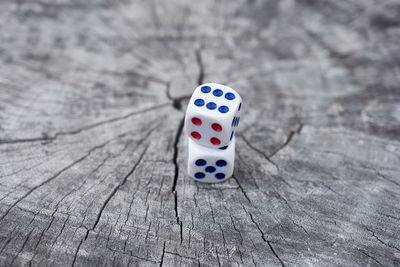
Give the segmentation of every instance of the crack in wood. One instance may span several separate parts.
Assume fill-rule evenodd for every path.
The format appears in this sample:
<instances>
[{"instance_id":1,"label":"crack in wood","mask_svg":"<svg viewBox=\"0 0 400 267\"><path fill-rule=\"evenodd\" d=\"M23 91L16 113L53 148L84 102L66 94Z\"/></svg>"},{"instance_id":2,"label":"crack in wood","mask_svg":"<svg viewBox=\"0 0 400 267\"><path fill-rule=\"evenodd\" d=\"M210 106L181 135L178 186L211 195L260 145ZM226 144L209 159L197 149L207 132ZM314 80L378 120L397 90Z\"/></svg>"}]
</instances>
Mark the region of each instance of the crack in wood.
<instances>
[{"instance_id":1,"label":"crack in wood","mask_svg":"<svg viewBox=\"0 0 400 267\"><path fill-rule=\"evenodd\" d=\"M166 95L168 99L172 101L172 104L173 108L179 111L182 111L182 102L188 99L190 99L191 95L185 95L178 97L172 97L171 92L170 93L171 85L169 81L166 86Z\"/></svg>"},{"instance_id":2,"label":"crack in wood","mask_svg":"<svg viewBox=\"0 0 400 267\"><path fill-rule=\"evenodd\" d=\"M279 261L281 263L282 267L286 266L285 265L284 263L280 258L272 246L270 241L266 240L268 241L266 241L268 245L272 252Z\"/></svg>"},{"instance_id":3,"label":"crack in wood","mask_svg":"<svg viewBox=\"0 0 400 267\"><path fill-rule=\"evenodd\" d=\"M199 70L198 78L197 81L198 85L199 85L203 84L204 76L204 67L201 52L202 51L201 48L200 48L195 51L196 60Z\"/></svg>"},{"instance_id":4,"label":"crack in wood","mask_svg":"<svg viewBox=\"0 0 400 267\"><path fill-rule=\"evenodd\" d=\"M239 182L235 175L233 173L232 177L236 182L238 184L238 188L239 188L246 199L249 203L253 205L253 204L250 199L247 195L247 194L240 183Z\"/></svg>"},{"instance_id":5,"label":"crack in wood","mask_svg":"<svg viewBox=\"0 0 400 267\"><path fill-rule=\"evenodd\" d=\"M9 235L3 245L1 249L0 248L0 253L4 253L3 252L8 245L11 241L13 238L12 239L12 234L16 228L18 226L14 226L13 229L9 229L11 230Z\"/></svg>"},{"instance_id":6,"label":"crack in wood","mask_svg":"<svg viewBox=\"0 0 400 267\"><path fill-rule=\"evenodd\" d=\"M24 241L20 249L17 253L13 258L10 264L10 266L13 266L14 261L17 259L20 254L24 249L28 241L32 234L32 233L35 229L36 228L32 228L27 236Z\"/></svg>"},{"instance_id":7,"label":"crack in wood","mask_svg":"<svg viewBox=\"0 0 400 267\"><path fill-rule=\"evenodd\" d=\"M72 267L75 266L76 260L77 260L77 256L79 252L81 246L84 240L84 239L83 237L80 241L80 242L75 251L72 263L71 265Z\"/></svg>"},{"instance_id":8,"label":"crack in wood","mask_svg":"<svg viewBox=\"0 0 400 267\"><path fill-rule=\"evenodd\" d=\"M147 145L140 155L138 160L137 161L131 169L125 176L119 184L112 190L110 195L107 197L100 210L98 214L95 222L91 229L88 232L95 229L99 222L102 214L105 208L109 202L114 196L119 189L120 188L125 184L129 176L131 176L134 172L140 163L144 156L148 148L148 146Z\"/></svg>"},{"instance_id":9,"label":"crack in wood","mask_svg":"<svg viewBox=\"0 0 400 267\"><path fill-rule=\"evenodd\" d=\"M277 153L288 145L291 141L294 135L299 134L300 134L304 124L300 123L297 128L296 130L290 132L285 142L281 145L274 151L268 155L268 158L271 158Z\"/></svg>"},{"instance_id":10,"label":"crack in wood","mask_svg":"<svg viewBox=\"0 0 400 267\"><path fill-rule=\"evenodd\" d=\"M400 251L400 249L395 246L389 244L380 239L375 233L375 232L367 227L364 228L371 233L372 233L372 236L376 238L375 239L379 241L379 242L387 247L394 249L398 251Z\"/></svg>"},{"instance_id":11,"label":"crack in wood","mask_svg":"<svg viewBox=\"0 0 400 267\"><path fill-rule=\"evenodd\" d=\"M375 262L381 266L386 266L383 264L375 258L371 256L371 255L367 253L362 250L359 250L360 252L366 256L371 259Z\"/></svg>"},{"instance_id":12,"label":"crack in wood","mask_svg":"<svg viewBox=\"0 0 400 267\"><path fill-rule=\"evenodd\" d=\"M270 241L265 238L265 235L263 231L258 224L254 219L251 213L248 213L250 217L252 222L254 223L261 234L261 237L263 241L267 243L271 251L277 259L278 259L282 266L283 267L285 266L284 262L282 261L276 252L273 248Z\"/></svg>"},{"instance_id":13,"label":"crack in wood","mask_svg":"<svg viewBox=\"0 0 400 267\"><path fill-rule=\"evenodd\" d=\"M178 145L182 134L184 123L184 116L179 123L173 147L174 147L173 160L174 168L174 174L172 187L171 192L173 193L174 197L174 206L175 214L177 221L178 225L180 222L178 210L178 201L176 189L177 182L179 174L179 165L177 160L178 158L178 149L179 151Z\"/></svg>"},{"instance_id":14,"label":"crack in wood","mask_svg":"<svg viewBox=\"0 0 400 267\"><path fill-rule=\"evenodd\" d=\"M165 243L164 241L162 253L160 263L159 267L160 266L161 267L163 264L165 252Z\"/></svg>"},{"instance_id":15,"label":"crack in wood","mask_svg":"<svg viewBox=\"0 0 400 267\"><path fill-rule=\"evenodd\" d=\"M13 208L20 202L27 197L33 192L37 189L50 182L67 170L71 168L85 159L94 151L98 149L102 148L114 139L111 139L100 145L96 146L89 150L86 154L65 167L52 176L48 179L33 187L20 198L10 206L0 218L0 221L4 219L8 214L12 208Z\"/></svg>"},{"instance_id":16,"label":"crack in wood","mask_svg":"<svg viewBox=\"0 0 400 267\"><path fill-rule=\"evenodd\" d=\"M179 174L179 165L177 161L179 149L178 146L183 131L185 116L183 116L178 126L177 132L175 138L173 148L174 148L173 159L173 163L175 168L174 173L173 185L171 190L174 196L174 207L176 219L180 227L180 239L182 244L183 239L182 232L183 231L182 227L182 223L180 220L178 210L178 199L176 189L177 182ZM182 106L181 105L181 101L185 99L190 98L190 96L185 96L178 98L172 98L170 92L170 83L168 83L167 90L167 97L173 101L173 107L181 111ZM201 58L200 50L196 50L195 54L196 54L197 63L199 64L198 84L202 84L204 76L204 71Z\"/></svg>"},{"instance_id":17,"label":"crack in wood","mask_svg":"<svg viewBox=\"0 0 400 267\"><path fill-rule=\"evenodd\" d=\"M260 154L262 156L277 169L278 172L279 170L279 166L269 158L271 157L269 156L261 150L255 147L242 135L238 135L246 144L248 146L253 150Z\"/></svg>"},{"instance_id":18,"label":"crack in wood","mask_svg":"<svg viewBox=\"0 0 400 267\"><path fill-rule=\"evenodd\" d=\"M137 115L161 108L170 105L167 103L162 103L164 104L157 105L138 111L131 112L123 116L116 117L89 125L83 127L75 130L65 132L61 132L57 133L53 136L45 136L41 137L29 138L10 140L0 140L0 145L5 144L25 143L34 142L41 142L45 141L47 142L51 142L55 140L60 136L73 135L75 135L84 131L100 126L114 122L126 119L131 117Z\"/></svg>"}]
</instances>

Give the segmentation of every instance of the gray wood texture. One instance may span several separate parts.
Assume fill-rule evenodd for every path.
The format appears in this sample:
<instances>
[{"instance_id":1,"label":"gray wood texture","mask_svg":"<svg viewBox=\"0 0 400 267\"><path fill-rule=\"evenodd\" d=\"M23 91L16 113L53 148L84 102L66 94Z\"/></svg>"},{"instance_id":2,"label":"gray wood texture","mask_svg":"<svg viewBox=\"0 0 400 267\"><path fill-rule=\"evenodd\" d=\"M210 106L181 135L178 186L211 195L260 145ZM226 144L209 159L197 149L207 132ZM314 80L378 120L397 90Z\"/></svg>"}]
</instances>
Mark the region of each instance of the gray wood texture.
<instances>
[{"instance_id":1,"label":"gray wood texture","mask_svg":"<svg viewBox=\"0 0 400 267\"><path fill-rule=\"evenodd\" d=\"M400 5L398 0L357 0L209 1L117 1L9 0L0 3L0 265L63 266L199 266L399 266L400 262ZM186 136L182 130L184 114L188 98L196 86L204 82L223 83L236 89L244 98L244 109L237 137L236 164L233 178L221 184L199 184L190 179L185 172Z\"/></svg>"}]
</instances>

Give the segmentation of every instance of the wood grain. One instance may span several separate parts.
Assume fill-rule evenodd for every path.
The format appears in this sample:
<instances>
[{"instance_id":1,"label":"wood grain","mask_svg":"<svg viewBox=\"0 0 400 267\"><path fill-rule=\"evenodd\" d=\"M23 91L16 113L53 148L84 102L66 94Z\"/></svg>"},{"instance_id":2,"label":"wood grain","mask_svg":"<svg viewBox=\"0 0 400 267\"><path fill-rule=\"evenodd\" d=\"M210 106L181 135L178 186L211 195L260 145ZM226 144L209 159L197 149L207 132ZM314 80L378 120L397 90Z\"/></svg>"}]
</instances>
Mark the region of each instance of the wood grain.
<instances>
[{"instance_id":1,"label":"wood grain","mask_svg":"<svg viewBox=\"0 0 400 267\"><path fill-rule=\"evenodd\" d=\"M400 5L396 0L373 1L369 0L327 1L298 0L268 1L130 1L28 1L0 1L0 266L35 266L152 266L156 265L175 266L293 266L399 266L400 262ZM185 166L187 138L182 130L184 114L188 99L195 87L204 82L224 83L238 91L244 99L244 112L237 135L236 165L233 177L224 183L212 185L196 183L187 176Z\"/></svg>"}]
</instances>

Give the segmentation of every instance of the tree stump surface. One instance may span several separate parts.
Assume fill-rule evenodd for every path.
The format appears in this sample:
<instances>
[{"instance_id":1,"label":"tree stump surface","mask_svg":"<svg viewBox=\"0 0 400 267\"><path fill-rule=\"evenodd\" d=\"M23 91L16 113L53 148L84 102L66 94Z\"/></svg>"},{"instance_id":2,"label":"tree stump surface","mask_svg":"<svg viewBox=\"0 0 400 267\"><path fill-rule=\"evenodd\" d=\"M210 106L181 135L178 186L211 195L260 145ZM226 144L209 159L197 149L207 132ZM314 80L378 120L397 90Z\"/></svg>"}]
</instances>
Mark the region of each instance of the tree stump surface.
<instances>
[{"instance_id":1,"label":"tree stump surface","mask_svg":"<svg viewBox=\"0 0 400 267\"><path fill-rule=\"evenodd\" d=\"M396 266L400 265L400 5L397 0L374 1L370 0L326 1L299 0L267 1L129 1L21 1L0 1L0 266L21 265L44 266L156 266L217 266L305 266ZM200 184L187 177L185 165L187 138L183 130L183 118L189 97L197 85L206 82L223 83L237 90L243 98L244 108L236 139L236 158L234 176L221 184Z\"/></svg>"}]
</instances>

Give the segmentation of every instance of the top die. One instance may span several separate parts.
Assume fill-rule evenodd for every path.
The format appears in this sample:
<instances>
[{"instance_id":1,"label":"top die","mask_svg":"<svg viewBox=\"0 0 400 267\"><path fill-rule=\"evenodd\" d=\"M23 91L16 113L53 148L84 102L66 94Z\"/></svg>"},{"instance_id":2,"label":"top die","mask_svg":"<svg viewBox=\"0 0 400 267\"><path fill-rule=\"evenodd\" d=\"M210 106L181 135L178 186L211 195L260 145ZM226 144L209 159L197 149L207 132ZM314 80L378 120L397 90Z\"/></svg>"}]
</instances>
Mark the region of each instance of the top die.
<instances>
[{"instance_id":1,"label":"top die","mask_svg":"<svg viewBox=\"0 0 400 267\"><path fill-rule=\"evenodd\" d=\"M242 106L242 100L239 94L234 90L227 86L215 83L209 83L198 86L195 90L188 105L185 118L185 129L188 136L198 144L208 147L215 148L219 148L228 145L234 136L234 132L239 122L240 117L239 116Z\"/></svg>"}]
</instances>

